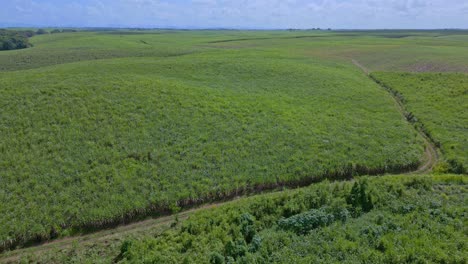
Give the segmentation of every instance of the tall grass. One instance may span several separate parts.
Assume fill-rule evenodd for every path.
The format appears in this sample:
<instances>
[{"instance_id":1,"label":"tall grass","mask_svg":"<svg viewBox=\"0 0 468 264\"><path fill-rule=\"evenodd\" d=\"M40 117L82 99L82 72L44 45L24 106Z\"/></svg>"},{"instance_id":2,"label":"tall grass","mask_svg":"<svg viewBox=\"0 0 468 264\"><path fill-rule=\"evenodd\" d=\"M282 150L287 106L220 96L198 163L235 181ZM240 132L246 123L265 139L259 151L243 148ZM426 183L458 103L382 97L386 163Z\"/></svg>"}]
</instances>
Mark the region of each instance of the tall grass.
<instances>
[{"instance_id":1,"label":"tall grass","mask_svg":"<svg viewBox=\"0 0 468 264\"><path fill-rule=\"evenodd\" d=\"M288 57L288 52L269 50L224 50L161 58L130 58L80 62L0 74L1 104L0 127L0 179L2 183L0 195L0 240L5 247L32 240L42 240L79 230L105 227L151 215L165 213L174 206L187 207L195 204L282 186L302 186L324 178L341 179L360 174L379 174L412 170L419 163L423 151L422 140L396 110L391 97L347 63Z\"/></svg>"}]
</instances>

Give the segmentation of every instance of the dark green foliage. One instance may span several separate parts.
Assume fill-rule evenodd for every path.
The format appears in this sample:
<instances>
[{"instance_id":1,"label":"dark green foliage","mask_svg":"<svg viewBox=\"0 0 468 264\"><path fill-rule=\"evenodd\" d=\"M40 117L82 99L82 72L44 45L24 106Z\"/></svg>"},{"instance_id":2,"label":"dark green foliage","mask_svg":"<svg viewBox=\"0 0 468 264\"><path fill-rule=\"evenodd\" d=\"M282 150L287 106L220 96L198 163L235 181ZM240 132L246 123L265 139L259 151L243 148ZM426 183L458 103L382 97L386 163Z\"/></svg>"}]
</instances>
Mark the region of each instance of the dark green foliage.
<instances>
[{"instance_id":1,"label":"dark green foliage","mask_svg":"<svg viewBox=\"0 0 468 264\"><path fill-rule=\"evenodd\" d=\"M8 50L21 49L26 48L32 46L29 44L28 37L29 37L33 35L34 34L28 31L17 31L0 29L0 50Z\"/></svg>"},{"instance_id":2,"label":"dark green foliage","mask_svg":"<svg viewBox=\"0 0 468 264\"><path fill-rule=\"evenodd\" d=\"M373 209L374 205L373 204L373 199L369 189L368 184L366 180L361 180L363 181L356 181L353 186L350 193L346 198L347 203L353 207L355 213L364 212L368 212Z\"/></svg>"},{"instance_id":3,"label":"dark green foliage","mask_svg":"<svg viewBox=\"0 0 468 264\"><path fill-rule=\"evenodd\" d=\"M262 239L260 235L256 234L255 234L252 239L249 246L249 252L253 253L257 252L260 248L262 244Z\"/></svg>"},{"instance_id":4,"label":"dark green foliage","mask_svg":"<svg viewBox=\"0 0 468 264\"><path fill-rule=\"evenodd\" d=\"M78 30L76 29L62 29L62 33L69 33L78 32Z\"/></svg>"},{"instance_id":5,"label":"dark green foliage","mask_svg":"<svg viewBox=\"0 0 468 264\"><path fill-rule=\"evenodd\" d=\"M120 250L120 254L123 256L125 256L125 255L129 250L132 244L132 241L124 241L121 246Z\"/></svg>"},{"instance_id":6,"label":"dark green foliage","mask_svg":"<svg viewBox=\"0 0 468 264\"><path fill-rule=\"evenodd\" d=\"M232 258L235 260L240 258L246 255L247 253L247 245L245 241L246 240L238 239L235 241L229 241L225 246L225 253L227 257L228 258Z\"/></svg>"},{"instance_id":7,"label":"dark green foliage","mask_svg":"<svg viewBox=\"0 0 468 264\"><path fill-rule=\"evenodd\" d=\"M37 36L38 35L48 34L49 32L43 29L38 29L36 32Z\"/></svg>"},{"instance_id":8,"label":"dark green foliage","mask_svg":"<svg viewBox=\"0 0 468 264\"><path fill-rule=\"evenodd\" d=\"M212 253L210 259L210 263L213 264L221 264L225 263L224 260L224 256L219 253L215 252L216 253Z\"/></svg>"},{"instance_id":9,"label":"dark green foliage","mask_svg":"<svg viewBox=\"0 0 468 264\"><path fill-rule=\"evenodd\" d=\"M35 31L31 30L23 30L19 31L15 31L17 35L27 38L33 37L36 33Z\"/></svg>"},{"instance_id":10,"label":"dark green foliage","mask_svg":"<svg viewBox=\"0 0 468 264\"><path fill-rule=\"evenodd\" d=\"M127 240L123 242L120 248L120 251L119 258L125 258L132 245L132 241Z\"/></svg>"},{"instance_id":11,"label":"dark green foliage","mask_svg":"<svg viewBox=\"0 0 468 264\"><path fill-rule=\"evenodd\" d=\"M433 183L430 179L426 178L414 178L410 180L405 182L404 185L411 188L418 189L423 189L427 191L429 191L430 190Z\"/></svg>"},{"instance_id":12,"label":"dark green foliage","mask_svg":"<svg viewBox=\"0 0 468 264\"><path fill-rule=\"evenodd\" d=\"M468 169L467 164L464 164L459 161L460 160L454 159L450 159L447 161L449 165L449 171L453 173L464 174L462 173L466 174L468 173Z\"/></svg>"},{"instance_id":13,"label":"dark green foliage","mask_svg":"<svg viewBox=\"0 0 468 264\"><path fill-rule=\"evenodd\" d=\"M247 260L244 258L248 252L254 253L260 249L262 241L262 239L257 233L257 229L254 222L255 220L253 216L248 213L244 213L238 218L237 225L239 226L242 237L235 240L231 240L226 243L224 247L225 258L220 262L219 255L215 255L215 260L219 263L224 263L225 260L228 263L232 263L231 259L238 262L244 262ZM213 261L213 254L210 260Z\"/></svg>"},{"instance_id":14,"label":"dark green foliage","mask_svg":"<svg viewBox=\"0 0 468 264\"><path fill-rule=\"evenodd\" d=\"M287 230L291 230L297 234L306 234L311 230L317 228L329 225L335 221L335 216L332 214L327 212L323 207L319 209L313 209L305 213L300 214L284 219L280 219L278 222L278 226L283 229Z\"/></svg>"},{"instance_id":15,"label":"dark green foliage","mask_svg":"<svg viewBox=\"0 0 468 264\"><path fill-rule=\"evenodd\" d=\"M254 237L256 233L256 232L254 224L254 218L252 215L248 214L242 214L240 218L240 223L239 223L242 235L243 235L244 239L247 243L250 243Z\"/></svg>"}]
</instances>

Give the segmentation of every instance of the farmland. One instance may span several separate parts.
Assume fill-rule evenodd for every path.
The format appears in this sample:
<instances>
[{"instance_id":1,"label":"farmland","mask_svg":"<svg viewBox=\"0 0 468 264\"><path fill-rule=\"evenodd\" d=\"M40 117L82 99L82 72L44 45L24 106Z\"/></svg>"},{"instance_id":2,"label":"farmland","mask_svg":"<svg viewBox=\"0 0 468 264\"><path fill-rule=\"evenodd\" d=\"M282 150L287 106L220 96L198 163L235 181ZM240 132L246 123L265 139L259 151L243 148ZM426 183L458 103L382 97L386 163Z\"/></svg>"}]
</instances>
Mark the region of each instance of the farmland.
<instances>
[{"instance_id":1,"label":"farmland","mask_svg":"<svg viewBox=\"0 0 468 264\"><path fill-rule=\"evenodd\" d=\"M438 145L441 157L436 172L466 173L467 148L466 78L468 55L468 34L464 31L371 31L367 32L311 31L116 31L87 31L34 36L30 40L32 48L0 52L0 250L26 246L45 240L77 235L144 219L174 213L193 206L254 193L307 185L324 180L345 180L360 175L376 175L414 171L427 161L428 144ZM342 204L352 187L352 183L326 183L305 189L251 199L276 201L276 197L318 192L320 188L338 188L337 193L327 191L320 205L301 205L287 216L312 213L328 216L331 212L321 207L341 203L353 216L350 221L342 224L333 222L319 230L325 242L337 232L334 228L359 230L365 221L390 215L393 209L413 199L422 199L421 210L393 218L403 226L417 212L429 212L429 197L434 190L440 201L453 194L464 200L465 182L463 176L426 176L422 187L409 188L405 184L418 178L389 177L384 180L368 178L372 187L383 192L374 212L351 212L356 205ZM143 254L154 262L160 257L169 261L206 261L210 255L229 257L222 249L229 239L225 233L215 245L203 242L199 249L188 247L185 254L175 254L181 236L188 236L183 228L168 231L174 242L158 256L146 251L152 247L161 248L159 234L131 243L131 247L120 255L120 260L141 262ZM295 245L303 234L296 234L295 229L279 231L277 222L284 213L266 211L264 216L257 216L249 207L253 200L226 209L231 218L225 221L238 221L237 206L263 224L255 227L256 232L263 232L267 247L244 256L249 260L262 260L270 250L278 251L279 236L285 236L285 243ZM340 261L334 253L327 257L315 247L304 254L321 256L325 259L300 258L292 245L270 261L281 262L289 256L298 256L297 261ZM356 261L369 253L377 263L411 257L405 253L379 253L364 248L355 255ZM386 88L401 92L405 109L419 119L414 123L402 114L391 93ZM452 229L461 223L459 211L467 210L461 203L447 199L452 211L444 213L454 217ZM398 197L395 206L384 201L397 194L384 188L387 181L390 188L400 188L407 196ZM442 258L449 261L467 259L462 255L453 254ZM205 218L198 216L184 225L204 223ZM351 60L357 61L372 75L370 79ZM209 248L218 249L198 257L194 252ZM441 250L447 247L448 236L436 246ZM431 136L429 143L415 127ZM422 245L413 253L419 255L428 245ZM313 236L308 234L304 243L312 243ZM456 239L462 240L463 234L452 232ZM420 235L433 239L426 229ZM211 217L221 211L209 211L205 213ZM429 216L423 214L419 221L426 221ZM439 231L437 219L432 226ZM426 256L437 262L436 256ZM355 243L371 243L364 240Z\"/></svg>"},{"instance_id":2,"label":"farmland","mask_svg":"<svg viewBox=\"0 0 468 264\"><path fill-rule=\"evenodd\" d=\"M468 77L466 74L428 73L421 74L399 73L376 73L372 75L385 86L397 93L407 107L407 110L415 123L423 128L440 147L445 157L445 161L439 164L439 169L443 171L448 170L459 173L468 173L468 140L467 136L468 124Z\"/></svg>"},{"instance_id":3,"label":"farmland","mask_svg":"<svg viewBox=\"0 0 468 264\"><path fill-rule=\"evenodd\" d=\"M129 31L120 30L116 31L82 32L38 35L30 39L33 49L0 52L0 71L12 71L80 61L128 57L163 57L202 52L231 50L244 51L269 51L279 53L286 57L301 59L322 59L347 62L351 59L356 59L373 71L448 72L468 72L467 60L468 56L466 52L468 37L466 31L455 30L435 31L363 31L359 32L291 31L175 31L139 31L135 30Z\"/></svg>"}]
</instances>

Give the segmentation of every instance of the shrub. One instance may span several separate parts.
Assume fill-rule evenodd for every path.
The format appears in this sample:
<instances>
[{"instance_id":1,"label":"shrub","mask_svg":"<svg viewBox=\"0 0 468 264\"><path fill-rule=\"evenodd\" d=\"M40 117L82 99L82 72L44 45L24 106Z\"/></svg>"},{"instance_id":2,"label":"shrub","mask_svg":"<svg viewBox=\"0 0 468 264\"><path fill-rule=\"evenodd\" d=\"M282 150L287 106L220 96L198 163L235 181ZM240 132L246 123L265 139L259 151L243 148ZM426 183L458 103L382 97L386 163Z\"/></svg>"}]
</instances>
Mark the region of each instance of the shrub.
<instances>
[{"instance_id":1,"label":"shrub","mask_svg":"<svg viewBox=\"0 0 468 264\"><path fill-rule=\"evenodd\" d=\"M35 34L28 31L23 31L1 30L0 28L0 50L10 50L26 48L32 45L29 44L29 43L27 38Z\"/></svg>"},{"instance_id":2,"label":"shrub","mask_svg":"<svg viewBox=\"0 0 468 264\"><path fill-rule=\"evenodd\" d=\"M235 259L246 255L247 251L247 246L244 240L240 239L239 239L235 241L229 241L225 246L225 251L226 255L231 257Z\"/></svg>"},{"instance_id":3,"label":"shrub","mask_svg":"<svg viewBox=\"0 0 468 264\"><path fill-rule=\"evenodd\" d=\"M210 259L210 263L213 264L221 264L225 263L224 260L224 256L223 256L217 252L215 252L211 254Z\"/></svg>"},{"instance_id":4,"label":"shrub","mask_svg":"<svg viewBox=\"0 0 468 264\"><path fill-rule=\"evenodd\" d=\"M319 227L328 225L334 222L335 218L333 214L326 212L324 208L319 209L313 209L305 213L300 214L284 219L280 219L278 222L279 227L286 230L290 230L298 234L305 234L311 230Z\"/></svg>"},{"instance_id":5,"label":"shrub","mask_svg":"<svg viewBox=\"0 0 468 264\"><path fill-rule=\"evenodd\" d=\"M251 215L247 213L243 214L242 214L240 218L240 225L241 231L246 242L249 243L251 242L254 237L256 233L256 232L254 224L254 217Z\"/></svg>"},{"instance_id":6,"label":"shrub","mask_svg":"<svg viewBox=\"0 0 468 264\"><path fill-rule=\"evenodd\" d=\"M49 34L48 33L46 30L42 29L38 29L36 32L37 35Z\"/></svg>"},{"instance_id":7,"label":"shrub","mask_svg":"<svg viewBox=\"0 0 468 264\"><path fill-rule=\"evenodd\" d=\"M355 213L364 212L368 212L373 209L374 205L373 202L372 197L368 189L368 184L367 180L363 180L359 181L356 181L353 186L350 193L346 199L347 203L353 207L355 212Z\"/></svg>"}]
</instances>

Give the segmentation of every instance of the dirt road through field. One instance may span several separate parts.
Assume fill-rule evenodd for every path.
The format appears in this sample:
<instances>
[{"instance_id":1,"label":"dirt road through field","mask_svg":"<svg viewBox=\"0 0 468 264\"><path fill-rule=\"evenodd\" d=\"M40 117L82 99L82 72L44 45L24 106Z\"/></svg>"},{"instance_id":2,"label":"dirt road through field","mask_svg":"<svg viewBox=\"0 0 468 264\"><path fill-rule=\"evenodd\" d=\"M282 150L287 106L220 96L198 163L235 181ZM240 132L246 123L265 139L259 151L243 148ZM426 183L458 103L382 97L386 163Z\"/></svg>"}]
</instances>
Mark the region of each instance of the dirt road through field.
<instances>
[{"instance_id":1,"label":"dirt road through field","mask_svg":"<svg viewBox=\"0 0 468 264\"><path fill-rule=\"evenodd\" d=\"M437 149L435 145L427 134L418 127L414 126L416 130L422 137L425 143L425 150L422 164L418 168L417 170L410 173L415 173L420 174L430 172L438 161L438 154ZM398 110L401 114L407 121L411 123L406 116L406 112L405 106L401 100L393 94L394 93L389 92L393 99ZM387 91L389 90L383 86L370 76L370 70L356 60L352 58L352 63L357 67L363 71L369 78L383 89Z\"/></svg>"}]
</instances>

